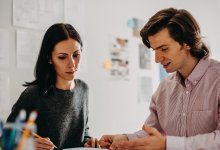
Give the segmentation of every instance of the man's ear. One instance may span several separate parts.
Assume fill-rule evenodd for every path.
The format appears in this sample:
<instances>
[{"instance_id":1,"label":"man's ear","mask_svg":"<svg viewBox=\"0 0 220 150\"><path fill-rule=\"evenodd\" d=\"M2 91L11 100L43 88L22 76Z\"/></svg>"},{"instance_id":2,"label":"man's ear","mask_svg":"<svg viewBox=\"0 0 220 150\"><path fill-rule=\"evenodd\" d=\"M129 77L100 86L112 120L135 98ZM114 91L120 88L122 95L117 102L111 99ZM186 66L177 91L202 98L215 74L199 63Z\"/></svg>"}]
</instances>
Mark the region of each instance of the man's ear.
<instances>
[{"instance_id":1,"label":"man's ear","mask_svg":"<svg viewBox=\"0 0 220 150\"><path fill-rule=\"evenodd\" d=\"M183 45L186 50L190 50L191 48L188 44L184 43L184 45Z\"/></svg>"}]
</instances>

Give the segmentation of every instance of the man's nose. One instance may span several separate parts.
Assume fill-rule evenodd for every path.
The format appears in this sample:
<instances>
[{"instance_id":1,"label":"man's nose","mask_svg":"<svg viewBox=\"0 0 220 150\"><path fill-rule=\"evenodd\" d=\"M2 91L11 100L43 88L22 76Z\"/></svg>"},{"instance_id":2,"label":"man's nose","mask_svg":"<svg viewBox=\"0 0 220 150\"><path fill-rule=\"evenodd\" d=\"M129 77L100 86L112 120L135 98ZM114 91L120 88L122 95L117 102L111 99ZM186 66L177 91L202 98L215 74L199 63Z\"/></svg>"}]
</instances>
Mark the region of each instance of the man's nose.
<instances>
[{"instance_id":1,"label":"man's nose","mask_svg":"<svg viewBox=\"0 0 220 150\"><path fill-rule=\"evenodd\" d=\"M155 62L157 63L161 63L159 62L163 61L164 57L161 53L160 51L156 50L155 51Z\"/></svg>"}]
</instances>

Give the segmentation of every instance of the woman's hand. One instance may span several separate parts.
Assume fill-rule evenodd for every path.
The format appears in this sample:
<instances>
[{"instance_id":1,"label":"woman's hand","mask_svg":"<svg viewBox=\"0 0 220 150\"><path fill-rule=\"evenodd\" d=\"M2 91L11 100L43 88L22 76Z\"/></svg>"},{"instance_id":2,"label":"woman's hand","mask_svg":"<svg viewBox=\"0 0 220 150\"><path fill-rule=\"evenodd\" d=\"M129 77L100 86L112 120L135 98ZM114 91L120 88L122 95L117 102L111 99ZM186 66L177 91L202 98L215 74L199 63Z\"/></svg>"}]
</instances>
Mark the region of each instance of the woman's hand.
<instances>
[{"instance_id":1,"label":"woman's hand","mask_svg":"<svg viewBox=\"0 0 220 150\"><path fill-rule=\"evenodd\" d=\"M53 150L55 146L54 145L50 140L49 138L35 138L35 144L36 150Z\"/></svg>"}]
</instances>

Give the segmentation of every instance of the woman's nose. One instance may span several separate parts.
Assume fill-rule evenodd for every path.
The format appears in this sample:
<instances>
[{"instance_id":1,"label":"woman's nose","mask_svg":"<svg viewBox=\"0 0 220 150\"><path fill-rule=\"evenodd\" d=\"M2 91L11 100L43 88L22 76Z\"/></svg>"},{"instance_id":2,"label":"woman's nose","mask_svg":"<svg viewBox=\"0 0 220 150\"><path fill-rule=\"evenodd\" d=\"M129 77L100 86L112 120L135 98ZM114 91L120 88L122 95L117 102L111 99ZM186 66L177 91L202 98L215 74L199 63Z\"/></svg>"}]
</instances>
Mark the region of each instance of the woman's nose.
<instances>
[{"instance_id":1,"label":"woman's nose","mask_svg":"<svg viewBox=\"0 0 220 150\"><path fill-rule=\"evenodd\" d=\"M71 68L77 66L75 64L75 60L72 58L70 58L69 61L69 65Z\"/></svg>"}]
</instances>

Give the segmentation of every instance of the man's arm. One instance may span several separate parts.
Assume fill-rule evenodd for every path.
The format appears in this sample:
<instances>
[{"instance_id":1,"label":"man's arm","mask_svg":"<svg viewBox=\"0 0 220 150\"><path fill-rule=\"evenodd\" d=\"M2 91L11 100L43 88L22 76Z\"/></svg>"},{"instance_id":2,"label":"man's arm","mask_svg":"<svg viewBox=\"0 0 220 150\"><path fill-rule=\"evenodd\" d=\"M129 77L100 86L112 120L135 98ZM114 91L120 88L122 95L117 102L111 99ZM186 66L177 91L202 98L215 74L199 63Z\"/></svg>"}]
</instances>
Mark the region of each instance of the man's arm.
<instances>
[{"instance_id":1,"label":"man's arm","mask_svg":"<svg viewBox=\"0 0 220 150\"><path fill-rule=\"evenodd\" d=\"M166 144L167 150L201 150L219 150L220 148L220 130L215 130L214 132L205 134L195 135L197 136L186 137L168 136L167 137Z\"/></svg>"}]
</instances>

